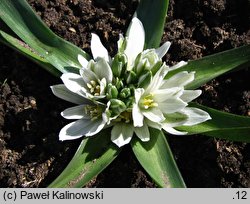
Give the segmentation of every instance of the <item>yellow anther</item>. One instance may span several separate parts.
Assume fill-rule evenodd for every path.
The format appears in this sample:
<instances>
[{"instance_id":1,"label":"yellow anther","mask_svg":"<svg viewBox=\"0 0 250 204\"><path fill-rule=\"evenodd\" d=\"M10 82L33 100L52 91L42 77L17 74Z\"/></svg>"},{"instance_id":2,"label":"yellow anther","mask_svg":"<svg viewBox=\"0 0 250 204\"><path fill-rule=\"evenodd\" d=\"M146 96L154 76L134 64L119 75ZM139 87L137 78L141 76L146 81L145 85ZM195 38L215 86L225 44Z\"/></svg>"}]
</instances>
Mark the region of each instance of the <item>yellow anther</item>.
<instances>
[{"instance_id":1,"label":"yellow anther","mask_svg":"<svg viewBox=\"0 0 250 204\"><path fill-rule=\"evenodd\" d=\"M102 108L98 106L88 105L87 104L84 108L84 110L85 114L90 116L91 120L95 120L101 116L102 114Z\"/></svg>"},{"instance_id":2,"label":"yellow anther","mask_svg":"<svg viewBox=\"0 0 250 204\"><path fill-rule=\"evenodd\" d=\"M121 113L118 117L119 118L117 118L113 121L117 122L121 122L121 121L126 123L130 123L132 120L132 113L128 111L125 111Z\"/></svg>"},{"instance_id":3,"label":"yellow anther","mask_svg":"<svg viewBox=\"0 0 250 204\"><path fill-rule=\"evenodd\" d=\"M90 82L95 88L96 84L96 81L92 80Z\"/></svg>"},{"instance_id":4,"label":"yellow anther","mask_svg":"<svg viewBox=\"0 0 250 204\"><path fill-rule=\"evenodd\" d=\"M87 86L90 90L92 87L92 85L88 83L87 82Z\"/></svg>"},{"instance_id":5,"label":"yellow anther","mask_svg":"<svg viewBox=\"0 0 250 204\"><path fill-rule=\"evenodd\" d=\"M145 97L144 98L142 101L142 104L145 109L148 109L153 107L157 107L158 105L155 101L154 103L153 96L154 95L150 94Z\"/></svg>"},{"instance_id":6,"label":"yellow anther","mask_svg":"<svg viewBox=\"0 0 250 204\"><path fill-rule=\"evenodd\" d=\"M96 81L92 80L88 83L87 82L87 86L89 89L90 93L94 95L95 96L99 96L100 94L100 86Z\"/></svg>"},{"instance_id":7,"label":"yellow anther","mask_svg":"<svg viewBox=\"0 0 250 204\"><path fill-rule=\"evenodd\" d=\"M95 88L95 89L100 91L100 85L97 85Z\"/></svg>"}]
</instances>

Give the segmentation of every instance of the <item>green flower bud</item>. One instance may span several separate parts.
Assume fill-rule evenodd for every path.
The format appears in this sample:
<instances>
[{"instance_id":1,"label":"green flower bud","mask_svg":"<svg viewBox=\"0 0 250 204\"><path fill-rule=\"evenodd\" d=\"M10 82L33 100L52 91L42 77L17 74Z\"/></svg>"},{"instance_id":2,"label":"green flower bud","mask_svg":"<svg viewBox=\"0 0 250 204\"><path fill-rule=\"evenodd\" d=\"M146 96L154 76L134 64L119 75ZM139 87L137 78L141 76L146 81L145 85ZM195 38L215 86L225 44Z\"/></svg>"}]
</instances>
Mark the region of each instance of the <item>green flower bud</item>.
<instances>
[{"instance_id":1,"label":"green flower bud","mask_svg":"<svg viewBox=\"0 0 250 204\"><path fill-rule=\"evenodd\" d=\"M131 108L134 102L134 97L130 96L132 97L127 98L125 101L126 106L129 108Z\"/></svg>"},{"instance_id":2,"label":"green flower bud","mask_svg":"<svg viewBox=\"0 0 250 204\"><path fill-rule=\"evenodd\" d=\"M114 60L113 60L111 68L114 75L114 76L119 77L125 72L126 68L127 58L125 54L120 54L119 52L116 56L115 54Z\"/></svg>"},{"instance_id":3,"label":"green flower bud","mask_svg":"<svg viewBox=\"0 0 250 204\"><path fill-rule=\"evenodd\" d=\"M151 71L154 76L156 72L160 69L162 65L162 61L158 61L152 68Z\"/></svg>"},{"instance_id":4,"label":"green flower bud","mask_svg":"<svg viewBox=\"0 0 250 204\"><path fill-rule=\"evenodd\" d=\"M131 70L131 71L128 72L126 83L129 84L133 83L137 80L137 76L135 72Z\"/></svg>"},{"instance_id":5,"label":"green flower bud","mask_svg":"<svg viewBox=\"0 0 250 204\"><path fill-rule=\"evenodd\" d=\"M110 99L117 98L118 94L118 90L117 90L116 86L112 85L113 84L108 84L107 89L106 95L108 99Z\"/></svg>"},{"instance_id":6,"label":"green flower bud","mask_svg":"<svg viewBox=\"0 0 250 204\"><path fill-rule=\"evenodd\" d=\"M154 49L148 49L142 52L142 53L138 55L135 61L134 71L138 74L140 75L144 70L151 70L155 64L161 60L156 53Z\"/></svg>"},{"instance_id":7,"label":"green flower bud","mask_svg":"<svg viewBox=\"0 0 250 204\"><path fill-rule=\"evenodd\" d=\"M138 87L144 88L151 82L152 78L152 72L150 71L144 71L144 72L139 78L138 83Z\"/></svg>"},{"instance_id":8,"label":"green flower bud","mask_svg":"<svg viewBox=\"0 0 250 204\"><path fill-rule=\"evenodd\" d=\"M118 52L120 53L124 53L124 51L126 47L127 43L127 39L125 38L120 34L119 37L119 39L117 43L118 48Z\"/></svg>"},{"instance_id":9,"label":"green flower bud","mask_svg":"<svg viewBox=\"0 0 250 204\"><path fill-rule=\"evenodd\" d=\"M124 99L129 97L130 95L131 97L131 92L130 88L123 88L120 93L119 96Z\"/></svg>"},{"instance_id":10,"label":"green flower bud","mask_svg":"<svg viewBox=\"0 0 250 204\"><path fill-rule=\"evenodd\" d=\"M111 99L110 102L110 109L113 114L111 115L118 115L127 109L127 107L123 101L116 99Z\"/></svg>"},{"instance_id":11,"label":"green flower bud","mask_svg":"<svg viewBox=\"0 0 250 204\"><path fill-rule=\"evenodd\" d=\"M115 80L115 85L117 89L118 90L122 89L124 86L124 85L122 81L123 80L121 80L117 77Z\"/></svg>"}]
</instances>

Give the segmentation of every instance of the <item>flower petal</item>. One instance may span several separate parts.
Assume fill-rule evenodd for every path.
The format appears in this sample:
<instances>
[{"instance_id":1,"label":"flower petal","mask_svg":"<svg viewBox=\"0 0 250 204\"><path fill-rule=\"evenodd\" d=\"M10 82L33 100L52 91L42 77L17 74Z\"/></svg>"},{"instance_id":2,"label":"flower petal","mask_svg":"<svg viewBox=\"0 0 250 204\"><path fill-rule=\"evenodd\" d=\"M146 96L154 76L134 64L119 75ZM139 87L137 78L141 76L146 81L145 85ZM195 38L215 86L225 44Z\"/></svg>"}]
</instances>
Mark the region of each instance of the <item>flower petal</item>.
<instances>
[{"instance_id":1,"label":"flower petal","mask_svg":"<svg viewBox=\"0 0 250 204\"><path fill-rule=\"evenodd\" d=\"M160 47L155 50L156 53L160 59L164 56L165 56L165 55L169 49L171 44L168 40L167 42L166 42Z\"/></svg>"},{"instance_id":2,"label":"flower petal","mask_svg":"<svg viewBox=\"0 0 250 204\"><path fill-rule=\"evenodd\" d=\"M113 78L113 74L110 66L104 59L100 58L96 63L94 67L93 66L93 71L97 76L100 80L104 78L106 79L109 84L111 82Z\"/></svg>"},{"instance_id":3,"label":"flower petal","mask_svg":"<svg viewBox=\"0 0 250 204\"><path fill-rule=\"evenodd\" d=\"M154 101L156 101L158 103L165 101L170 98L176 97L176 95L182 94L183 90L183 88L179 87L172 87L174 88L164 89L160 89L156 90L153 94ZM179 93L180 92L182 93Z\"/></svg>"},{"instance_id":4,"label":"flower petal","mask_svg":"<svg viewBox=\"0 0 250 204\"><path fill-rule=\"evenodd\" d=\"M139 18L134 17L128 30L127 41L126 47L124 53L127 55L128 59L128 68L130 68L134 62L135 59L139 53L143 51L145 39L145 33L142 22L138 19Z\"/></svg>"},{"instance_id":5,"label":"flower petal","mask_svg":"<svg viewBox=\"0 0 250 204\"><path fill-rule=\"evenodd\" d=\"M161 87L162 88L181 87L183 87L188 84L194 80L194 76L195 72L192 72L188 73L187 71L183 71L181 72L180 72L174 75L170 78L166 80L165 81Z\"/></svg>"},{"instance_id":6,"label":"flower petal","mask_svg":"<svg viewBox=\"0 0 250 204\"><path fill-rule=\"evenodd\" d=\"M188 64L188 63L184 61L181 61L176 64L177 65L172 66L169 68L171 71L179 68Z\"/></svg>"},{"instance_id":7,"label":"flower petal","mask_svg":"<svg viewBox=\"0 0 250 204\"><path fill-rule=\"evenodd\" d=\"M86 126L86 121L89 125L90 120L78 120L74 122L68 124L62 128L59 134L59 140L63 141L66 140L70 140L79 138L83 136L86 132L83 127L85 124Z\"/></svg>"},{"instance_id":8,"label":"flower petal","mask_svg":"<svg viewBox=\"0 0 250 204\"><path fill-rule=\"evenodd\" d=\"M59 140L63 140L62 141L66 140L70 140L79 138L85 135L87 136L91 136L99 132L103 128L105 124L102 119L94 120L81 119L74 122L70 123L62 128L59 134Z\"/></svg>"},{"instance_id":9,"label":"flower petal","mask_svg":"<svg viewBox=\"0 0 250 204\"><path fill-rule=\"evenodd\" d=\"M104 79L100 80L99 84L100 82L100 95L105 95L105 91L107 84L106 78L102 78Z\"/></svg>"},{"instance_id":10,"label":"flower petal","mask_svg":"<svg viewBox=\"0 0 250 204\"><path fill-rule=\"evenodd\" d=\"M107 49L105 48L101 42L101 41L98 35L97 35L93 33L92 32L91 45L91 51L94 59L96 60L98 58L103 58L108 62L110 61L110 57L109 57Z\"/></svg>"},{"instance_id":11,"label":"flower petal","mask_svg":"<svg viewBox=\"0 0 250 204\"><path fill-rule=\"evenodd\" d=\"M134 93L135 97L135 104L133 106L132 112L133 122L135 127L139 127L143 126L143 121L144 117L140 110L139 106L138 104L141 97L144 91L144 89L140 88L136 89L135 89Z\"/></svg>"},{"instance_id":12,"label":"flower petal","mask_svg":"<svg viewBox=\"0 0 250 204\"><path fill-rule=\"evenodd\" d=\"M91 124L90 129L89 127L87 134L86 132L85 136L89 137L87 136L92 136L98 133L104 128L106 123L103 119L104 118L99 118L99 119L92 121L95 122Z\"/></svg>"},{"instance_id":13,"label":"flower petal","mask_svg":"<svg viewBox=\"0 0 250 204\"><path fill-rule=\"evenodd\" d=\"M144 92L144 89L142 88L138 88L134 90L135 94L134 92L135 98L135 103L138 104L141 97Z\"/></svg>"},{"instance_id":14,"label":"flower petal","mask_svg":"<svg viewBox=\"0 0 250 204\"><path fill-rule=\"evenodd\" d=\"M182 101L181 99L177 98L170 98L163 102L159 103L158 102L158 107L162 112L163 114L167 114L176 112L181 110L187 106L188 104Z\"/></svg>"},{"instance_id":15,"label":"flower petal","mask_svg":"<svg viewBox=\"0 0 250 204\"><path fill-rule=\"evenodd\" d=\"M164 64L166 63L164 63L161 68L157 71L148 87L147 88L145 92L148 93L152 93L159 89L162 84L164 80L164 78L168 72L168 67Z\"/></svg>"},{"instance_id":16,"label":"flower petal","mask_svg":"<svg viewBox=\"0 0 250 204\"><path fill-rule=\"evenodd\" d=\"M145 123L150 127L160 130L162 129L161 123L157 123L150 120L146 118L145 119Z\"/></svg>"},{"instance_id":17,"label":"flower petal","mask_svg":"<svg viewBox=\"0 0 250 204\"><path fill-rule=\"evenodd\" d=\"M141 139L141 141L145 142L150 140L150 135L149 130L147 124L145 124L141 127L138 127L134 128L135 134L136 132L137 137Z\"/></svg>"},{"instance_id":18,"label":"flower petal","mask_svg":"<svg viewBox=\"0 0 250 204\"><path fill-rule=\"evenodd\" d=\"M190 126L198 124L206 121L210 119L211 119L210 115L206 112L200 109L196 108L193 108L187 107L183 109L182 112L183 113L189 116L188 117L187 121L182 125L186 126Z\"/></svg>"},{"instance_id":19,"label":"flower petal","mask_svg":"<svg viewBox=\"0 0 250 204\"><path fill-rule=\"evenodd\" d=\"M84 105L75 106L73 107L65 109L62 113L61 111L61 116L65 118L66 119L83 119L81 118L87 119L91 119L90 115L86 114L84 109L86 106L86 104Z\"/></svg>"},{"instance_id":20,"label":"flower petal","mask_svg":"<svg viewBox=\"0 0 250 204\"><path fill-rule=\"evenodd\" d=\"M78 55L78 60L82 67L83 68L87 68L88 62L88 60L81 55Z\"/></svg>"},{"instance_id":21,"label":"flower petal","mask_svg":"<svg viewBox=\"0 0 250 204\"><path fill-rule=\"evenodd\" d=\"M186 102L188 103L189 102L193 100L199 96L201 95L202 91L200 90L184 90L182 95L180 96L180 100L181 99Z\"/></svg>"},{"instance_id":22,"label":"flower petal","mask_svg":"<svg viewBox=\"0 0 250 204\"><path fill-rule=\"evenodd\" d=\"M164 122L161 123L164 124L164 127L175 127L183 125L186 121L187 121L188 117L185 113L180 112L177 112L169 114L164 114L165 118Z\"/></svg>"},{"instance_id":23,"label":"flower petal","mask_svg":"<svg viewBox=\"0 0 250 204\"><path fill-rule=\"evenodd\" d=\"M50 86L51 89L54 95L57 96L57 97L72 103L77 104L84 104L89 103L89 99L88 101L87 99L82 97L79 95L72 92L68 90L64 84L60 84L58 85Z\"/></svg>"},{"instance_id":24,"label":"flower petal","mask_svg":"<svg viewBox=\"0 0 250 204\"><path fill-rule=\"evenodd\" d=\"M167 132L174 135L185 135L188 133L186 132L182 132L175 129L171 127L167 127L163 125L162 128Z\"/></svg>"},{"instance_id":25,"label":"flower petal","mask_svg":"<svg viewBox=\"0 0 250 204\"><path fill-rule=\"evenodd\" d=\"M134 104L132 111L133 123L134 127L142 127L143 125L143 121L144 117L140 110L138 105Z\"/></svg>"},{"instance_id":26,"label":"flower petal","mask_svg":"<svg viewBox=\"0 0 250 204\"><path fill-rule=\"evenodd\" d=\"M64 84L70 91L78 94L84 96L84 94L82 94L82 92L84 88L85 84L83 79L80 75L72 73L64 73L61 77L62 80Z\"/></svg>"},{"instance_id":27,"label":"flower petal","mask_svg":"<svg viewBox=\"0 0 250 204\"><path fill-rule=\"evenodd\" d=\"M98 81L98 77L97 76L91 69L92 66L95 66L95 62L92 60L91 60L88 65L87 68L84 69L84 68L80 70L80 74L85 84L89 83L91 80L96 81Z\"/></svg>"},{"instance_id":28,"label":"flower petal","mask_svg":"<svg viewBox=\"0 0 250 204\"><path fill-rule=\"evenodd\" d=\"M162 122L165 118L162 112L157 108L150 108L150 110L143 111L143 115L150 120L154 122Z\"/></svg>"},{"instance_id":29,"label":"flower petal","mask_svg":"<svg viewBox=\"0 0 250 204\"><path fill-rule=\"evenodd\" d=\"M131 141L133 134L134 129L132 125L123 123L119 123L113 126L111 133L111 138L112 142L113 142L119 147L123 146L123 145L127 144Z\"/></svg>"}]
</instances>

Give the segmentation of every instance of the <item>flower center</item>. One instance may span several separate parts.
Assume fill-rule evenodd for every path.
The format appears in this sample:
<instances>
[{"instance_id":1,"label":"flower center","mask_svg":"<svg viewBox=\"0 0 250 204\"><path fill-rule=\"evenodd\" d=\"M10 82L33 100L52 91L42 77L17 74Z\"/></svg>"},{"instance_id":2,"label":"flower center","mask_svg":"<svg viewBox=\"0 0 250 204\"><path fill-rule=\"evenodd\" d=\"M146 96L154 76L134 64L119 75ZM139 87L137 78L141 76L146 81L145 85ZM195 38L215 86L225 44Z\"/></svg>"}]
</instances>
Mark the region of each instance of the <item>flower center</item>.
<instances>
[{"instance_id":1,"label":"flower center","mask_svg":"<svg viewBox=\"0 0 250 204\"><path fill-rule=\"evenodd\" d=\"M100 87L99 83L93 80L91 80L88 84L87 82L87 87L88 87L91 94L95 96L99 96L100 94Z\"/></svg>"},{"instance_id":2,"label":"flower center","mask_svg":"<svg viewBox=\"0 0 250 204\"><path fill-rule=\"evenodd\" d=\"M151 94L147 95L147 96L143 98L142 103L141 103L144 108L147 109L155 107L159 106L158 105L158 104L154 102L153 95L154 94Z\"/></svg>"},{"instance_id":3,"label":"flower center","mask_svg":"<svg viewBox=\"0 0 250 204\"><path fill-rule=\"evenodd\" d=\"M118 118L115 119L116 122L121 122L130 123L132 120L132 112L125 111L121 113L118 117Z\"/></svg>"},{"instance_id":4,"label":"flower center","mask_svg":"<svg viewBox=\"0 0 250 204\"><path fill-rule=\"evenodd\" d=\"M99 106L86 105L84 108L84 111L86 115L89 115L92 121L98 119L102 114L102 108Z\"/></svg>"}]
</instances>

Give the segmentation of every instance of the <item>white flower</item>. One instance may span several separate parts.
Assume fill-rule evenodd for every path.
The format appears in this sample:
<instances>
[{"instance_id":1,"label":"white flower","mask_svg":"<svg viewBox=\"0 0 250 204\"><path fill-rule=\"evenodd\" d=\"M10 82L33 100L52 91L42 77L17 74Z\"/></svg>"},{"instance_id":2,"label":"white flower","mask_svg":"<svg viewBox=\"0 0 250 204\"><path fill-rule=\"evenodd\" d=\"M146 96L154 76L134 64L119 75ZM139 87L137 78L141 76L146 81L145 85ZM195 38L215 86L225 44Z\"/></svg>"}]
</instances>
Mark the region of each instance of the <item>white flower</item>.
<instances>
[{"instance_id":1,"label":"white flower","mask_svg":"<svg viewBox=\"0 0 250 204\"><path fill-rule=\"evenodd\" d=\"M149 141L150 137L150 135L147 122L145 121L144 125L141 127L134 127L133 122L132 113L130 109L128 110L122 111L120 114L113 117L108 113L110 110L111 103L109 102L108 102L106 110L106 116L105 121L107 121L107 125L109 126L113 126L112 130L111 131L111 141L117 145L119 147L123 146L131 141L133 134L135 133L137 137L144 141L144 142ZM117 105L117 109L121 108L122 106Z\"/></svg>"},{"instance_id":2,"label":"white flower","mask_svg":"<svg viewBox=\"0 0 250 204\"><path fill-rule=\"evenodd\" d=\"M141 53L144 55L150 50L155 52L159 58L157 59L161 59L167 52L170 46L170 42L166 42L160 47L156 49L150 49L143 51L144 47L145 39L145 33L143 25L141 21L136 17L134 17L128 30L127 34L128 34L126 38L124 38L121 34L118 43L118 51L125 54L127 57L128 62L127 65L127 71L132 70L135 64L136 57ZM146 62L142 62L140 63L144 63Z\"/></svg>"},{"instance_id":3,"label":"white flower","mask_svg":"<svg viewBox=\"0 0 250 204\"><path fill-rule=\"evenodd\" d=\"M135 133L137 137L141 139L141 141L145 142L149 141L150 137L148 126L146 123L141 127L134 127L133 124L129 123L121 122L116 124L115 124L111 132L111 138L112 142L116 144L119 147L123 146L131 141L133 134Z\"/></svg>"},{"instance_id":4,"label":"white flower","mask_svg":"<svg viewBox=\"0 0 250 204\"><path fill-rule=\"evenodd\" d=\"M106 123L104 113L105 105L99 104L95 104L81 95L71 91L63 84L51 86L52 92L58 97L67 101L68 101L78 105L74 106L63 111L61 114L64 118L76 120L75 122L72 122L62 128L59 134L59 139L63 141L64 140L70 140L79 138L83 136L83 135L87 136L91 136L96 134L101 131L104 127Z\"/></svg>"},{"instance_id":5,"label":"white flower","mask_svg":"<svg viewBox=\"0 0 250 204\"><path fill-rule=\"evenodd\" d=\"M71 91L78 94L88 98L93 99L104 98L105 96L105 89L108 83L111 83L113 76L112 71L109 65L105 60L101 59L96 62L92 60L90 60L87 66L87 68L84 68L80 69L80 74L70 73L64 73L61 77L62 80L66 87Z\"/></svg>"},{"instance_id":6,"label":"white flower","mask_svg":"<svg viewBox=\"0 0 250 204\"><path fill-rule=\"evenodd\" d=\"M62 128L59 135L60 140L66 140L75 139L84 136L91 136L96 134L106 127L112 127L111 134L111 141L120 147L130 142L134 134L143 142L150 141L149 127L155 128L160 130L163 129L169 133L179 135L188 133L177 131L175 127L195 125L210 119L210 116L205 112L197 108L187 107L189 102L196 98L201 94L201 90L185 90L185 86L194 80L194 72L189 73L185 71L180 72L165 80L165 78L168 72L188 64L182 61L171 67L166 66L162 61L162 57L166 54L170 46L170 42L164 43L161 47L144 50L145 33L142 23L138 18L134 17L128 31L128 35L124 38L121 34L118 43L118 53L112 58L108 55L108 51L102 44L100 38L96 35L92 33L91 46L91 50L93 58L89 61L79 54L78 60L82 67L79 71L79 74L73 73L64 73L61 77L64 84L51 86L53 93L58 97L78 105L64 110L61 114L64 118L76 120Z\"/></svg>"},{"instance_id":7,"label":"white flower","mask_svg":"<svg viewBox=\"0 0 250 204\"><path fill-rule=\"evenodd\" d=\"M164 79L168 72L168 71L173 70L164 64L162 66L154 76L151 82L145 90L142 88L137 88L135 91L135 101L132 112L133 118L133 122L135 127L142 127L144 122L145 118L150 121L159 125L166 131L172 134L178 135L187 134L186 132L177 131L174 127L182 126L183 125L188 126L198 124L210 119L211 119L208 113L197 108L193 108L187 107L188 103L196 98L201 94L201 90L185 90L184 87L188 84L194 80L194 72L189 73L185 71L180 72L174 75L170 78L166 80Z\"/></svg>"},{"instance_id":8,"label":"white flower","mask_svg":"<svg viewBox=\"0 0 250 204\"><path fill-rule=\"evenodd\" d=\"M82 65L82 69L80 69L80 74L70 73L64 73L61 78L67 88L71 91L78 94L91 99L105 98L105 89L107 84L111 83L113 78L113 74L110 65L110 58L107 51L96 34L92 34L91 46L92 54L95 60L88 61L82 56L78 54L78 62Z\"/></svg>"}]
</instances>

